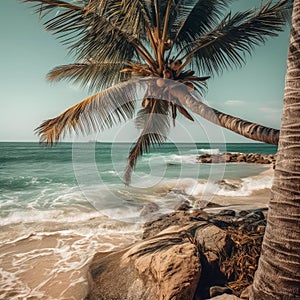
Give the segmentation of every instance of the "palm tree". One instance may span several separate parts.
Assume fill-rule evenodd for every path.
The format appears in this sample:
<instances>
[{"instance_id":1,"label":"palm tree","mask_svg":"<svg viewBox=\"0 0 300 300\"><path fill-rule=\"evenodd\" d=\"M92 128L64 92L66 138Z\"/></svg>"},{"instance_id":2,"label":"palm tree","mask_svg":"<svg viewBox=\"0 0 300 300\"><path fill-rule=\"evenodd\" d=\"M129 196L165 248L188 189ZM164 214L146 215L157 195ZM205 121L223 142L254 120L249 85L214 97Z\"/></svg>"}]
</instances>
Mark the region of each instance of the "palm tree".
<instances>
[{"instance_id":1,"label":"palm tree","mask_svg":"<svg viewBox=\"0 0 300 300\"><path fill-rule=\"evenodd\" d=\"M195 98L195 91L202 94L205 87L205 82L212 74L219 74L225 69L244 65L246 52L251 53L253 47L264 42L268 37L276 36L276 32L281 31L285 24L285 16L290 7L291 0L282 0L274 4L270 1L258 8L235 14L222 14L231 3L227 0L86 0L71 1L49 0L22 0L26 2L37 3L37 12L44 18L46 29L51 31L66 43L78 62L73 64L56 67L48 75L49 80L67 79L89 87L91 91L100 91L67 110L57 117L43 122L37 129L41 142L52 144L58 141L69 130L86 133L94 130L107 128L133 117L136 109L137 95L136 88L142 86L145 92L142 102L142 109L137 113L136 122L137 128L141 130L141 134L136 143L129 153L128 164L125 174L125 182L129 183L132 171L139 156L148 151L151 144L162 143L166 140L171 120L175 121L178 111L193 122L188 109L215 123L242 135L260 141L277 144L280 131L246 121L223 113L209 107Z\"/></svg>"},{"instance_id":2,"label":"palm tree","mask_svg":"<svg viewBox=\"0 0 300 300\"><path fill-rule=\"evenodd\" d=\"M299 170L300 154L300 128L299 124L300 114L300 92L299 88L300 68L300 0L295 0L294 4L292 20L292 27L288 57L282 121L276 165L272 191L273 196L269 204L268 217L268 221L262 247L262 251L259 263L258 269L255 275L252 292L250 299L278 300L300 299L300 189L300 174Z\"/></svg>"}]
</instances>

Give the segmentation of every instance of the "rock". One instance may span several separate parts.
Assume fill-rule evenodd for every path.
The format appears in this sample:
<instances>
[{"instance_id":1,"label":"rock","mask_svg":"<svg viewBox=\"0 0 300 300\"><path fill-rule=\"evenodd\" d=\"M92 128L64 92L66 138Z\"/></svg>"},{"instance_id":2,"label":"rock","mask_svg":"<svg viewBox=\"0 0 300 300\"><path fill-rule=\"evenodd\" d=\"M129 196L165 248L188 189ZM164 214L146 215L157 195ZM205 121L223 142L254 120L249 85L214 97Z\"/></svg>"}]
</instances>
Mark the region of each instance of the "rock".
<instances>
[{"instance_id":1,"label":"rock","mask_svg":"<svg viewBox=\"0 0 300 300\"><path fill-rule=\"evenodd\" d=\"M230 162L237 162L237 159L238 155L236 154L231 154L231 158Z\"/></svg>"},{"instance_id":2,"label":"rock","mask_svg":"<svg viewBox=\"0 0 300 300\"><path fill-rule=\"evenodd\" d=\"M209 225L198 228L195 233L195 239L199 247L207 258L208 262L211 262L211 258L206 254L210 252L215 253L229 253L233 245L233 242L226 232L218 227L212 224L209 224Z\"/></svg>"},{"instance_id":3,"label":"rock","mask_svg":"<svg viewBox=\"0 0 300 300\"><path fill-rule=\"evenodd\" d=\"M252 291L253 286L252 284L248 286L242 291L242 293L240 295L240 299L242 299L249 300L250 298L250 296L251 294L253 298Z\"/></svg>"},{"instance_id":4,"label":"rock","mask_svg":"<svg viewBox=\"0 0 300 300\"><path fill-rule=\"evenodd\" d=\"M232 240L229 237L225 231L212 224L208 224L199 228L195 231L195 241L198 245L198 249L200 249L202 255L201 258L202 271L200 280L199 281L195 297L194 299L205 299L209 298L210 294L210 288L217 285L219 286L223 286L227 283L227 278L224 273L221 272L219 264L221 252L223 256L225 253L229 253L233 244Z\"/></svg>"},{"instance_id":5,"label":"rock","mask_svg":"<svg viewBox=\"0 0 300 300\"><path fill-rule=\"evenodd\" d=\"M270 164L271 162L267 159L259 158L261 159L257 159L255 162L258 164Z\"/></svg>"},{"instance_id":6,"label":"rock","mask_svg":"<svg viewBox=\"0 0 300 300\"><path fill-rule=\"evenodd\" d=\"M233 295L227 294L223 294L212 298L209 299L211 300L239 300L241 299Z\"/></svg>"},{"instance_id":7,"label":"rock","mask_svg":"<svg viewBox=\"0 0 300 300\"><path fill-rule=\"evenodd\" d=\"M250 211L243 210L239 212L238 215L240 217L244 217L250 213Z\"/></svg>"},{"instance_id":8,"label":"rock","mask_svg":"<svg viewBox=\"0 0 300 300\"><path fill-rule=\"evenodd\" d=\"M213 164L214 163L223 163L225 162L225 158L224 155L214 154L216 155L213 155L211 156Z\"/></svg>"},{"instance_id":9,"label":"rock","mask_svg":"<svg viewBox=\"0 0 300 300\"><path fill-rule=\"evenodd\" d=\"M275 163L276 157L275 155L271 154L266 155L258 153L226 153L222 154L204 154L200 155L197 157L197 161L201 163L225 163L223 162L230 163L236 162L240 163L244 162L249 163L268 164Z\"/></svg>"},{"instance_id":10,"label":"rock","mask_svg":"<svg viewBox=\"0 0 300 300\"><path fill-rule=\"evenodd\" d=\"M233 182L228 182L228 180L223 180L225 179L217 181L218 186L223 189L230 191L235 191L241 188L241 184L240 182L236 182L232 183Z\"/></svg>"},{"instance_id":11,"label":"rock","mask_svg":"<svg viewBox=\"0 0 300 300\"><path fill-rule=\"evenodd\" d=\"M130 248L102 257L95 256L89 269L89 293L85 300L106 300L110 299L121 300L160 300L193 299L201 273L200 255L197 246L191 242L191 234L189 230L196 230L191 226L185 227L175 226L169 228L153 238L139 242Z\"/></svg>"},{"instance_id":12,"label":"rock","mask_svg":"<svg viewBox=\"0 0 300 300\"><path fill-rule=\"evenodd\" d=\"M212 158L208 157L207 158L203 158L201 159L201 163L211 163L212 162Z\"/></svg>"},{"instance_id":13,"label":"rock","mask_svg":"<svg viewBox=\"0 0 300 300\"><path fill-rule=\"evenodd\" d=\"M221 210L218 214L218 215L223 216L235 216L236 212L233 210L227 209L223 209L225 210Z\"/></svg>"},{"instance_id":14,"label":"rock","mask_svg":"<svg viewBox=\"0 0 300 300\"><path fill-rule=\"evenodd\" d=\"M224 215L226 216L215 215L217 216L214 216L209 220L217 226L221 228L226 228L230 226L234 225L234 221L235 221L232 216Z\"/></svg>"},{"instance_id":15,"label":"rock","mask_svg":"<svg viewBox=\"0 0 300 300\"><path fill-rule=\"evenodd\" d=\"M219 286L214 286L210 288L210 296L211 298L216 296L221 295L226 293L227 294L233 294L232 290L227 287Z\"/></svg>"},{"instance_id":16,"label":"rock","mask_svg":"<svg viewBox=\"0 0 300 300\"><path fill-rule=\"evenodd\" d=\"M150 202L150 203L145 204L140 213L140 216L145 216L149 214L159 210L159 206L155 203L154 202Z\"/></svg>"},{"instance_id":17,"label":"rock","mask_svg":"<svg viewBox=\"0 0 300 300\"><path fill-rule=\"evenodd\" d=\"M99 253L95 255L90 266L88 275L89 287L89 292L86 300L106 300L110 299L119 300L160 300L171 299L198 300L202 299L229 300L235 300L240 298L228 294L234 292L225 286L229 283L234 283L229 271L232 265L237 266L240 255L251 255L253 247L257 248L255 253L259 252L266 223L264 209L258 209L243 211L237 213L233 210L225 209L216 214L208 213L201 210L183 211L178 211L165 215L156 215L144 225L144 239L130 247L117 252L107 254ZM250 233L257 236L256 245L247 245L243 249L234 247L239 244L239 239L247 238ZM237 268L236 272L246 272L246 270ZM239 232L239 226L244 226L243 230ZM250 271L253 277L255 269ZM237 279L242 273L237 273ZM235 293L240 292L233 288ZM245 233L244 237L239 235ZM237 250L241 252L236 255Z\"/></svg>"},{"instance_id":18,"label":"rock","mask_svg":"<svg viewBox=\"0 0 300 300\"><path fill-rule=\"evenodd\" d=\"M177 204L174 208L174 210L179 211L186 211L192 208L192 207L189 202L190 201L182 201L181 203Z\"/></svg>"},{"instance_id":19,"label":"rock","mask_svg":"<svg viewBox=\"0 0 300 300\"><path fill-rule=\"evenodd\" d=\"M226 163L232 161L231 157L232 159L232 157L231 153L226 153L225 156L225 161Z\"/></svg>"},{"instance_id":20,"label":"rock","mask_svg":"<svg viewBox=\"0 0 300 300\"><path fill-rule=\"evenodd\" d=\"M183 225L187 224L191 221L197 221L201 222L203 221L207 222L209 215L205 212L201 210L198 210L194 211L179 211L164 215L160 215L158 218L149 221L144 224L143 240L154 236L161 232L163 230L170 226L179 225Z\"/></svg>"},{"instance_id":21,"label":"rock","mask_svg":"<svg viewBox=\"0 0 300 300\"><path fill-rule=\"evenodd\" d=\"M237 158L236 161L239 162L246 162L246 158L244 154L240 154Z\"/></svg>"},{"instance_id":22,"label":"rock","mask_svg":"<svg viewBox=\"0 0 300 300\"><path fill-rule=\"evenodd\" d=\"M257 221L264 220L264 215L262 211L253 211L242 217L241 217L238 219L237 220L238 223L252 223Z\"/></svg>"}]
</instances>

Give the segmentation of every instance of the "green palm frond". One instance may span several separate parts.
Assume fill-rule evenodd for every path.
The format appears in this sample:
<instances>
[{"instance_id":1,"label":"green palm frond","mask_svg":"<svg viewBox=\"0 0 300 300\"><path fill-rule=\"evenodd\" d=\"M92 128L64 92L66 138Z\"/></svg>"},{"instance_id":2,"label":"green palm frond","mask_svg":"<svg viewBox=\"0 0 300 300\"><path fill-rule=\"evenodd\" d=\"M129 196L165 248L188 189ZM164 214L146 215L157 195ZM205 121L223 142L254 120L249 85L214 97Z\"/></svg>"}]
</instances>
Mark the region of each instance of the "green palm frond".
<instances>
[{"instance_id":1,"label":"green palm frond","mask_svg":"<svg viewBox=\"0 0 300 300\"><path fill-rule=\"evenodd\" d=\"M88 87L90 91L95 90L99 90L104 89L108 87L129 79L131 74L120 72L125 66L125 64L121 62L98 62L88 61L84 63L77 63L59 66L56 67L49 72L47 77L51 81L58 81L64 79L75 83L79 83L83 87Z\"/></svg>"},{"instance_id":2,"label":"green palm frond","mask_svg":"<svg viewBox=\"0 0 300 300\"><path fill-rule=\"evenodd\" d=\"M55 118L44 121L36 130L36 132L40 137L40 142L52 145L52 144L58 142L69 130L69 132L73 130L77 133L89 134L91 131L102 130L113 126L123 121L133 117L137 95L137 89L142 86L140 81L129 81L112 87L87 98L79 103L70 108Z\"/></svg>"},{"instance_id":3,"label":"green palm frond","mask_svg":"<svg viewBox=\"0 0 300 300\"><path fill-rule=\"evenodd\" d=\"M282 31L286 22L282 13L285 10L290 10L290 6L291 0L283 0L273 5L270 1L258 10L249 10L245 12L236 14L232 16L228 14L215 29L201 36L193 42L187 45L182 51L187 51L187 54L183 56L184 59L191 57L195 57L195 62L198 68L203 71L212 74L213 72L220 73L225 69L234 66L240 66L245 63L244 53L252 53L254 46L265 42L269 36L278 36L277 32Z\"/></svg>"},{"instance_id":4,"label":"green palm frond","mask_svg":"<svg viewBox=\"0 0 300 300\"><path fill-rule=\"evenodd\" d=\"M148 153L151 145L160 144L164 143L166 141L170 126L169 111L169 106L167 101L163 100L154 99L150 99L151 103L147 107L140 110L137 115L135 122L138 129L141 129L141 133L137 141L134 146L131 150L128 157L128 164L125 170L124 177L124 181L127 185L130 184L131 178L132 173L136 164L138 157L143 155L144 153Z\"/></svg>"}]
</instances>

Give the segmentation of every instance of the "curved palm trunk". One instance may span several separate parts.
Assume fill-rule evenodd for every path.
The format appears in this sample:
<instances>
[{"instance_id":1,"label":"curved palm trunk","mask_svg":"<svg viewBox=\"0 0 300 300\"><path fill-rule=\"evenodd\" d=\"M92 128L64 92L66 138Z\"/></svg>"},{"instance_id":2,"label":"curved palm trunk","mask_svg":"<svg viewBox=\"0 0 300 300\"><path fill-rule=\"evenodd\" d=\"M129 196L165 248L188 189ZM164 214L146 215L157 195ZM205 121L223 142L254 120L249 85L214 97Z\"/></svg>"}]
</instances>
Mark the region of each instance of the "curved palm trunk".
<instances>
[{"instance_id":1,"label":"curved palm trunk","mask_svg":"<svg viewBox=\"0 0 300 300\"><path fill-rule=\"evenodd\" d=\"M199 115L209 121L215 124L223 127L247 138L254 140L277 145L279 137L279 130L267 127L235 117L221 112L208 106L202 102L199 102L180 86L180 88L175 88L170 91L174 97L177 97L181 103L183 105L188 108L195 113Z\"/></svg>"},{"instance_id":2,"label":"curved palm trunk","mask_svg":"<svg viewBox=\"0 0 300 300\"><path fill-rule=\"evenodd\" d=\"M300 299L300 91L299 87L300 79L300 0L295 0L294 3L291 36L288 59L282 123L279 141L279 147L273 185L272 190L273 194L269 207L268 223L266 228L259 265L255 277L251 293L250 299L265 299L263 300L276 299L285 300Z\"/></svg>"}]
</instances>

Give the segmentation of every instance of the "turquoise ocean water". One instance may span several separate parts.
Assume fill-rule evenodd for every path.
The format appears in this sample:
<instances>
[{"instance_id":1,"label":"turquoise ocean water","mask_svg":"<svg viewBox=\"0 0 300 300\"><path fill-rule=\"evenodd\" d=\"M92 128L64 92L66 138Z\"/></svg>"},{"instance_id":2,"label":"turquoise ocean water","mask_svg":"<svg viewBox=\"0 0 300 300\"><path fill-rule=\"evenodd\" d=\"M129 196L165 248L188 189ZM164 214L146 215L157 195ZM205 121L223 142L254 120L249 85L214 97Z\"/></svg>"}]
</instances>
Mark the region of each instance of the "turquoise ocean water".
<instances>
[{"instance_id":1,"label":"turquoise ocean water","mask_svg":"<svg viewBox=\"0 0 300 300\"><path fill-rule=\"evenodd\" d=\"M160 196L158 192L165 184L172 190L172 181L189 179L193 180L204 179L220 180L224 178L243 178L255 175L262 171L264 167L253 165L242 166L237 164L217 165L201 165L195 162L198 153L242 152L276 153L276 147L259 143L239 144L165 144L151 150L151 153L145 155L138 161L132 181L132 187L126 187L123 182L123 172L126 166L126 160L131 144L125 144L96 143L90 143L62 143L50 148L43 147L37 143L0 143L0 223L7 223L17 221L21 221L22 217L20 213L24 212L37 219L45 217L57 209L71 208L75 210L95 205L98 210L130 206L137 208L142 207L144 201Z\"/></svg>"}]
</instances>

